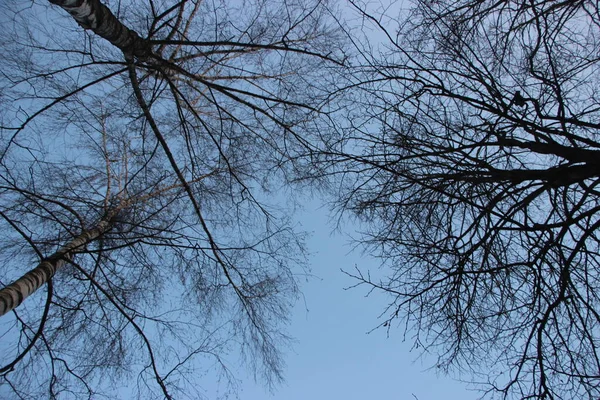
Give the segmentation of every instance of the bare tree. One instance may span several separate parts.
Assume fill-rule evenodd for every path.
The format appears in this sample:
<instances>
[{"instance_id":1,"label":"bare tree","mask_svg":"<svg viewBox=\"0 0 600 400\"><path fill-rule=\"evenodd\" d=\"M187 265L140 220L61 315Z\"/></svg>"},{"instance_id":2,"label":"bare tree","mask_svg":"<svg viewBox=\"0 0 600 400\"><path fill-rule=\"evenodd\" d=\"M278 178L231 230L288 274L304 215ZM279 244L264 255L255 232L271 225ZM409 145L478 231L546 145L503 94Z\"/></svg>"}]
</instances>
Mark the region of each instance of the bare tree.
<instances>
[{"instance_id":1,"label":"bare tree","mask_svg":"<svg viewBox=\"0 0 600 400\"><path fill-rule=\"evenodd\" d=\"M318 117L328 104L327 71L344 61L338 30L329 19L331 8L322 1L267 2L135 1L106 4L96 1L54 1L50 4L7 2L2 5L1 92L0 206L4 236L0 241L3 258L0 296L11 316L4 316L2 386L20 398L91 398L100 393L120 397L107 389L106 381L122 383L142 398L202 397L193 366L204 365L209 372L217 367L234 386L225 355L238 350L268 384L281 381L283 365L278 348L288 340L281 330L297 292L295 269L304 265L303 237L291 228L287 210L276 208L270 198L282 196L281 183L309 167L303 156L312 150L311 137L322 134Z\"/></svg>"},{"instance_id":2,"label":"bare tree","mask_svg":"<svg viewBox=\"0 0 600 400\"><path fill-rule=\"evenodd\" d=\"M364 58L362 66L351 71L355 108L345 112L352 117L323 156L340 180L339 210L351 212L365 222L365 233L360 241L385 264L386 277L378 277L364 271L347 272L372 290L387 292L391 299L380 327L390 330L398 318L413 335L414 344L438 355L437 367L470 371L492 398L597 399L600 395L600 254L600 206L599 77L600 10L593 1L457 1L417 1L412 8L393 15L375 13L362 4L354 4L366 26L375 27L384 39L379 45L360 46L360 39L354 40Z\"/></svg>"}]
</instances>

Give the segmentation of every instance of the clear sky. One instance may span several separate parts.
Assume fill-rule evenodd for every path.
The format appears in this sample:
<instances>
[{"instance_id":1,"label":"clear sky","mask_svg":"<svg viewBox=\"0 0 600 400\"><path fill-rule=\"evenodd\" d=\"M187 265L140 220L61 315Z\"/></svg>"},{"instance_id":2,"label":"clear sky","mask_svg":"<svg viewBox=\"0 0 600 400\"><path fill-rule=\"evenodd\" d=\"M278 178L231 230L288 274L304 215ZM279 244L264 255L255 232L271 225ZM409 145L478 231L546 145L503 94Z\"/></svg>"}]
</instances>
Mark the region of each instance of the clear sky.
<instances>
[{"instance_id":1,"label":"clear sky","mask_svg":"<svg viewBox=\"0 0 600 400\"><path fill-rule=\"evenodd\" d=\"M285 372L286 382L271 395L262 385L254 383L251 377L237 376L243 379L239 394L241 400L275 399L280 400L322 400L405 399L414 400L413 394L420 400L454 399L469 400L479 399L480 393L468 390L468 385L442 375L429 368L433 363L434 357L420 360L418 350L411 351L412 342L403 342L402 328L392 329L388 338L384 330L369 331L381 322L377 318L385 302L385 297L375 295L365 298L365 289L343 290L353 284L353 280L342 273L339 268L350 270L356 265L363 269L378 269L378 261L361 256L358 251L352 252L347 236L331 233L327 209L318 209L317 202L312 202L298 217L303 229L313 233L308 243L310 251L314 253L311 259L312 272L315 277L302 284L304 299L297 304L288 332L298 341L286 357L287 367Z\"/></svg>"}]
</instances>

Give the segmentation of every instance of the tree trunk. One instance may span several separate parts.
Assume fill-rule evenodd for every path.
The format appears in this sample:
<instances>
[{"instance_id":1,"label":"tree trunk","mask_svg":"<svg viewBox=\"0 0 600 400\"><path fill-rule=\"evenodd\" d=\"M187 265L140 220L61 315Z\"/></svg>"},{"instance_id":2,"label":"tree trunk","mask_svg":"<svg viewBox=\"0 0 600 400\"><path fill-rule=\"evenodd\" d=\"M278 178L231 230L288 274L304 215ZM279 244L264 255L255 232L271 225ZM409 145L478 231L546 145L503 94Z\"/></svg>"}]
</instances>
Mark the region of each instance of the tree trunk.
<instances>
[{"instance_id":1,"label":"tree trunk","mask_svg":"<svg viewBox=\"0 0 600 400\"><path fill-rule=\"evenodd\" d=\"M132 55L138 58L143 59L148 58L151 53L151 48L147 40L141 38L135 31L131 30L121 23L107 7L98 0L49 0L50 2L59 6L71 14L74 19L85 29L89 29L122 50L127 55Z\"/></svg>"},{"instance_id":2,"label":"tree trunk","mask_svg":"<svg viewBox=\"0 0 600 400\"><path fill-rule=\"evenodd\" d=\"M110 221L102 220L97 226L92 229L85 231L49 257L40 262L37 267L31 270L11 284L0 290L0 316L4 315L18 306L30 295L51 279L57 271L61 268L73 257L73 253L100 237L110 229L112 225Z\"/></svg>"}]
</instances>

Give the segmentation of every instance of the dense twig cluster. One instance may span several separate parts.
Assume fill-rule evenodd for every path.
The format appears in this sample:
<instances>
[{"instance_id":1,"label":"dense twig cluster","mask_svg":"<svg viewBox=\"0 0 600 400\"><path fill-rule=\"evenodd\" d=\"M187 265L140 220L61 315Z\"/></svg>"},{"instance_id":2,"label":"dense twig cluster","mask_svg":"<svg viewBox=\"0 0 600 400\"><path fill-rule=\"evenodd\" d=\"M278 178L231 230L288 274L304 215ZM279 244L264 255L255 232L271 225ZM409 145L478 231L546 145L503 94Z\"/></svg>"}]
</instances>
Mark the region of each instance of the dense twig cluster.
<instances>
[{"instance_id":1,"label":"dense twig cluster","mask_svg":"<svg viewBox=\"0 0 600 400\"><path fill-rule=\"evenodd\" d=\"M366 114L358 113L330 150L328 160L343 179L340 209L353 211L371 228L362 239L390 270L390 275L378 280L361 271L348 272L362 283L393 297L382 326L389 327L397 317L409 321L417 343L438 350L440 368L468 368L499 397L559 399L583 398L596 399L600 394L600 358L598 354L600 318L600 262L598 230L600 226L600 162L598 77L599 67L600 12L591 1L420 1L398 19L397 32L381 17L356 4L366 23L374 24L386 37L377 54L372 48L363 47L364 66L354 73L355 85L362 88L355 101Z\"/></svg>"}]
</instances>

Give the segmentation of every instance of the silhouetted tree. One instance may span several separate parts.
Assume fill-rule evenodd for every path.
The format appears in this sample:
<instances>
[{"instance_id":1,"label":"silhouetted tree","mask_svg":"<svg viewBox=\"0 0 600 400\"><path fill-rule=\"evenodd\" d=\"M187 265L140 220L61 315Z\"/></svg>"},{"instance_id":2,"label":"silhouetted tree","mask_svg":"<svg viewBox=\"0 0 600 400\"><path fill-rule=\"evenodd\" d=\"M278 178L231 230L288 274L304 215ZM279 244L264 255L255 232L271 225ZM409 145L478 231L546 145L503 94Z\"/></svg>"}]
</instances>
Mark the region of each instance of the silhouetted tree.
<instances>
[{"instance_id":1,"label":"silhouetted tree","mask_svg":"<svg viewBox=\"0 0 600 400\"><path fill-rule=\"evenodd\" d=\"M437 367L469 370L490 395L509 398L567 399L580 398L597 399L600 395L600 229L600 100L599 96L600 12L596 3L587 1L418 1L408 10L378 14L355 2L365 26L375 27L383 41L362 46L359 38L354 40L364 59L363 65L348 72L349 84L358 87L347 125L339 127L339 136L321 156L340 178L339 210L352 212L366 225L360 241L385 264L386 276L379 277L360 270L348 273L373 290L386 292L392 298L381 326L390 330L397 318L413 333L414 343L438 354Z\"/></svg>"},{"instance_id":2,"label":"silhouetted tree","mask_svg":"<svg viewBox=\"0 0 600 400\"><path fill-rule=\"evenodd\" d=\"M281 380L282 364L278 348L288 340L281 330L297 292L294 268L304 265L303 237L292 230L286 209L275 209L273 198L284 197L280 184L308 167L301 156L311 149L311 136L321 134L317 117L328 101L325 72L343 61L338 32L330 21L328 4L320 1L158 2L152 0L116 2L52 0L51 4L8 2L2 3L0 102L1 106L0 193L2 274L1 306L12 313L3 317L1 388L19 398L95 398L98 393L123 396L107 389L106 381L121 384L142 398L201 397L198 365L221 374L235 387L225 355L238 350L268 384Z\"/></svg>"}]
</instances>

